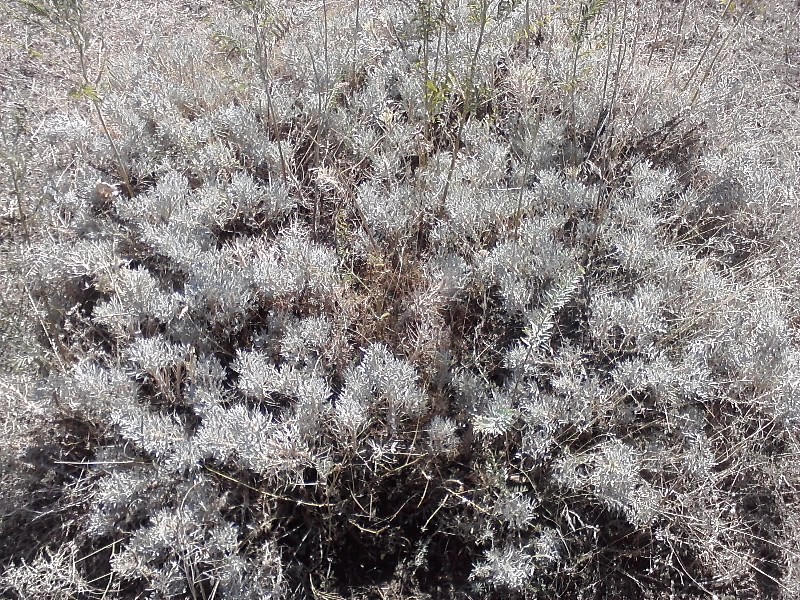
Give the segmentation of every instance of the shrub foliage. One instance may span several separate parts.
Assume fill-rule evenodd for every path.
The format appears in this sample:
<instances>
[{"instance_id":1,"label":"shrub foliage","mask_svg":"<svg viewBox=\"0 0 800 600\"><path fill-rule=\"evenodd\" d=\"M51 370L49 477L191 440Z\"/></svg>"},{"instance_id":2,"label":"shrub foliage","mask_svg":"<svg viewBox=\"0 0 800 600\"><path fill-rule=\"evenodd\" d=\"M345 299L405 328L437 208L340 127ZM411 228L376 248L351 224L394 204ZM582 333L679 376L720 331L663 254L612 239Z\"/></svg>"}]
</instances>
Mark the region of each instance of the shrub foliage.
<instances>
[{"instance_id":1,"label":"shrub foliage","mask_svg":"<svg viewBox=\"0 0 800 600\"><path fill-rule=\"evenodd\" d=\"M591 0L556 4L521 0L243 1L183 17L196 33L167 37L146 29L138 47L125 46L99 26L103 6L72 0L24 0L7 9L15 26L30 28L62 54L72 95L33 129L34 110L2 90L3 212L0 386L4 404L0 506L0 589L15 598L230 598L795 598L800 587L798 294L797 130L764 122L757 103L769 90L741 60L761 56L739 36L750 28L793 28L757 2L665 5Z\"/></svg>"}]
</instances>

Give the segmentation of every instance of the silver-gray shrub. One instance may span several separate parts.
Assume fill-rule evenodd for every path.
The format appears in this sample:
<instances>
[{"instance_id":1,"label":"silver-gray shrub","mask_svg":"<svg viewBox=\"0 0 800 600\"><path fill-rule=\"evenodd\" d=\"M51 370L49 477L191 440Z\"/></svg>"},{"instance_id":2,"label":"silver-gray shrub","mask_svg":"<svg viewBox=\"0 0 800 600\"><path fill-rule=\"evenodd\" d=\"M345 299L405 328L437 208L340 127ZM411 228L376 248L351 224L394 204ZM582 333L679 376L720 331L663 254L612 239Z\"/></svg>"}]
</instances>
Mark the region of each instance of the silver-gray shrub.
<instances>
[{"instance_id":1,"label":"silver-gray shrub","mask_svg":"<svg viewBox=\"0 0 800 600\"><path fill-rule=\"evenodd\" d=\"M752 79L757 70L732 57L757 55L748 39L778 39L789 30L765 8L731 3L710 19L710 7L572 1L555 6L507 0L336 3L241 1L200 7L207 19L182 18L193 34L164 36L140 18L131 52L113 51L71 101L30 110L1 89L4 173L14 177L0 182L0 591L15 598L319 598L401 595L434 598L685 597L793 598L798 588L797 422L799 421L797 130L773 121L786 94L771 88L738 86L733 75ZM102 62L98 35L128 35L107 20L102 29L100 8L72 0L12 3L44 41L44 21L67 33L77 15L98 29L90 39L59 37L64 50Z\"/></svg>"}]
</instances>

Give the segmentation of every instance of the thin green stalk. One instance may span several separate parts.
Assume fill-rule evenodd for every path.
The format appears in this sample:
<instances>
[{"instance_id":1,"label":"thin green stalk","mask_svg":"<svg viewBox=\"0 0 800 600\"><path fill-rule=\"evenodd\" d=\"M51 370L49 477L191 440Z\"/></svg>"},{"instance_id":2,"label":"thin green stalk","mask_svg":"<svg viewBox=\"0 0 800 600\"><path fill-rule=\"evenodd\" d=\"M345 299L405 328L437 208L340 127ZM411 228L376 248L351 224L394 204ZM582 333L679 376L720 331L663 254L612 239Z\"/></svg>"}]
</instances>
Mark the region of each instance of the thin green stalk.
<instances>
[{"instance_id":1,"label":"thin green stalk","mask_svg":"<svg viewBox=\"0 0 800 600\"><path fill-rule=\"evenodd\" d=\"M102 76L102 65L98 70L97 78L92 82L90 77L86 52L89 41L89 34L85 31L82 17L84 12L80 9L77 23L68 22L70 36L79 56L79 71L82 87L80 94L88 99L93 106L105 136L109 143L117 163L126 193L131 198L134 194L129 172L111 133L101 106L102 101L95 89Z\"/></svg>"},{"instance_id":2,"label":"thin green stalk","mask_svg":"<svg viewBox=\"0 0 800 600\"><path fill-rule=\"evenodd\" d=\"M684 0L679 21L677 33L676 31L677 40L674 47L667 75L669 76L672 72L678 53L682 47L683 39L682 34L686 11L688 4L688 0Z\"/></svg>"},{"instance_id":3,"label":"thin green stalk","mask_svg":"<svg viewBox=\"0 0 800 600\"><path fill-rule=\"evenodd\" d=\"M626 2L623 9L622 24L622 42L620 45L614 80L614 85L608 110L609 118L613 113L614 105L616 101L620 86L620 75L627 50L627 45L625 42L625 38L627 26L628 10L628 3Z\"/></svg>"},{"instance_id":4,"label":"thin green stalk","mask_svg":"<svg viewBox=\"0 0 800 600\"><path fill-rule=\"evenodd\" d=\"M531 30L530 7L530 0L526 0L525 5L525 56L527 60L530 55L530 40Z\"/></svg>"},{"instance_id":5,"label":"thin green stalk","mask_svg":"<svg viewBox=\"0 0 800 600\"><path fill-rule=\"evenodd\" d=\"M689 86L692 80L698 72L706 57L710 49L714 39L722 26L722 19L720 18L716 25L705 46L701 55L692 70L684 85L682 86L681 91L685 91ZM738 24L742 14L744 14L743 10L739 18L729 34L720 46L715 57L719 55L722 47ZM734 0L728 0L723 10L723 14L727 13L733 4ZM702 80L705 81L705 76Z\"/></svg>"},{"instance_id":6,"label":"thin green stalk","mask_svg":"<svg viewBox=\"0 0 800 600\"><path fill-rule=\"evenodd\" d=\"M82 0L71 0L61 3L38 3L32 0L19 0L19 4L27 9L38 23L47 28L47 22L57 30L65 31L78 54L77 74L79 79L79 88L76 95L87 99L91 102L103 132L113 152L126 193L131 197L134 192L129 171L113 138L102 108L102 100L96 91L104 69L102 62L98 68L97 76L93 81L90 75L87 54L92 34L86 27L84 20L84 6Z\"/></svg>"},{"instance_id":7,"label":"thin green stalk","mask_svg":"<svg viewBox=\"0 0 800 600\"><path fill-rule=\"evenodd\" d=\"M614 14L613 23L611 29L611 37L608 45L608 49L604 73L603 90L602 90L600 106L603 107L605 103L611 67L612 58L616 40L616 25L618 10L618 1L615 0L614 5Z\"/></svg>"},{"instance_id":8,"label":"thin green stalk","mask_svg":"<svg viewBox=\"0 0 800 600\"><path fill-rule=\"evenodd\" d=\"M327 97L328 88L330 84L330 72L329 49L328 16L327 0L323 0L323 48L325 67L325 91Z\"/></svg>"},{"instance_id":9,"label":"thin green stalk","mask_svg":"<svg viewBox=\"0 0 800 600\"><path fill-rule=\"evenodd\" d=\"M274 108L272 96L272 85L269 77L268 66L267 46L264 34L264 28L260 25L257 13L254 11L251 15L256 37L256 50L258 54L257 64L267 100L267 113L268 127L272 130L273 136L277 144L279 156L281 163L281 174L284 185L288 184L288 172L287 165L283 150L283 146L274 113Z\"/></svg>"},{"instance_id":10,"label":"thin green stalk","mask_svg":"<svg viewBox=\"0 0 800 600\"><path fill-rule=\"evenodd\" d=\"M607 1L608 0L591 0L587 3L581 3L580 8L580 17L573 35L575 46L572 60L570 82L570 123L575 129L575 102L577 83L577 66L583 44L589 29L590 24L597 18Z\"/></svg>"},{"instance_id":11,"label":"thin green stalk","mask_svg":"<svg viewBox=\"0 0 800 600\"><path fill-rule=\"evenodd\" d=\"M735 32L745 13L744 9L740 9L740 12L733 26L719 46L709 65L699 83L691 99L691 103L694 104L702 88L713 69L723 49L728 43L734 32ZM734 0L729 0L729 6L733 1Z\"/></svg>"},{"instance_id":12,"label":"thin green stalk","mask_svg":"<svg viewBox=\"0 0 800 600\"><path fill-rule=\"evenodd\" d=\"M355 25L353 38L351 70L351 81L352 85L355 85L356 75L356 66L357 44L360 31L360 0L356 0L355 5Z\"/></svg>"},{"instance_id":13,"label":"thin green stalk","mask_svg":"<svg viewBox=\"0 0 800 600\"><path fill-rule=\"evenodd\" d=\"M422 61L424 77L422 84L422 90L425 101L426 113L426 118L423 127L425 141L430 143L431 137L431 121L433 109L433 100L428 91L428 85L431 80L430 69L430 51L429 46L431 10L431 0L426 0L424 4L425 12L423 24L423 54ZM425 153L424 147L420 150L420 167L423 163L423 156ZM424 158L425 162L427 162L427 157Z\"/></svg>"},{"instance_id":14,"label":"thin green stalk","mask_svg":"<svg viewBox=\"0 0 800 600\"><path fill-rule=\"evenodd\" d=\"M658 40L661 31L663 26L664 21L664 17L665 11L663 7L660 7L659 12L659 17L653 35L654 40ZM650 45L650 50L646 64L645 66L649 68L656 50L657 44L654 43Z\"/></svg>"},{"instance_id":15,"label":"thin green stalk","mask_svg":"<svg viewBox=\"0 0 800 600\"><path fill-rule=\"evenodd\" d=\"M453 149L446 182L441 197L441 203L445 202L450 188L457 158L459 142L471 107L475 72L477 65L477 61L483 41L487 19L488 4L488 0L481 0L480 26L478 38L474 52L472 56L469 68L464 97L464 103L460 115L458 129L453 144Z\"/></svg>"}]
</instances>

